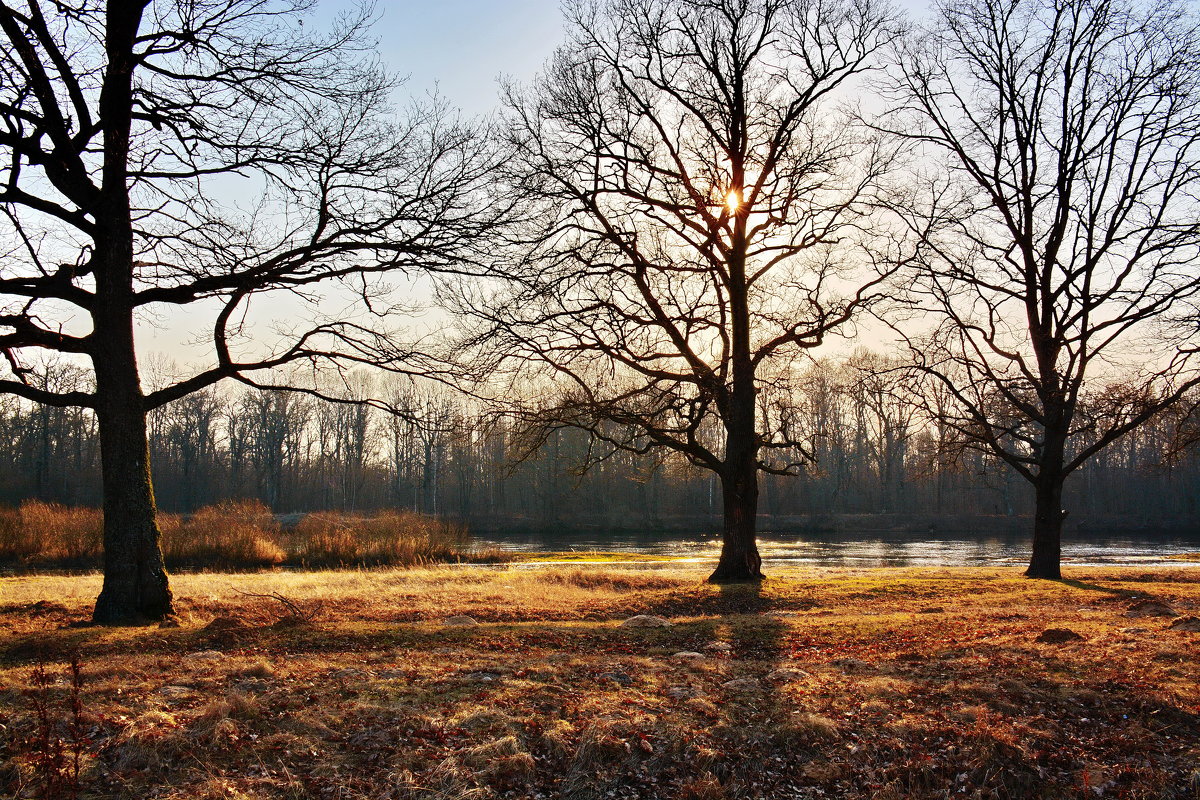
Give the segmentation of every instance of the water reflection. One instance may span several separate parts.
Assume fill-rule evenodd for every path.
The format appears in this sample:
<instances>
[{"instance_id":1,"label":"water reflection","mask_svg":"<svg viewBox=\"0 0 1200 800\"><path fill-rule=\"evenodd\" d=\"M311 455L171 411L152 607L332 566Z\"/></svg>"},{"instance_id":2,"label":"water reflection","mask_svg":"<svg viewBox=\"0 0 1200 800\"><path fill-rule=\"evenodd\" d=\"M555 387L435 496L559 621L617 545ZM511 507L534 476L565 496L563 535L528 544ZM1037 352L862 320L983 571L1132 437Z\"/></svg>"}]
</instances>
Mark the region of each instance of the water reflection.
<instances>
[{"instance_id":1,"label":"water reflection","mask_svg":"<svg viewBox=\"0 0 1200 800\"><path fill-rule=\"evenodd\" d=\"M765 560L826 567L982 566L1022 564L1029 558L1029 537L1020 535L973 534L969 532L926 534L898 532L861 533L763 534L759 546ZM689 558L699 560L716 559L721 544L718 537L691 537L651 532L617 532L610 535L536 533L499 535L476 540L482 545L517 552L546 551L607 551ZM1170 556L1200 551L1200 530L1189 536L1090 537L1086 540L1064 540L1062 561L1079 566L1184 566L1190 563L1171 560Z\"/></svg>"}]
</instances>

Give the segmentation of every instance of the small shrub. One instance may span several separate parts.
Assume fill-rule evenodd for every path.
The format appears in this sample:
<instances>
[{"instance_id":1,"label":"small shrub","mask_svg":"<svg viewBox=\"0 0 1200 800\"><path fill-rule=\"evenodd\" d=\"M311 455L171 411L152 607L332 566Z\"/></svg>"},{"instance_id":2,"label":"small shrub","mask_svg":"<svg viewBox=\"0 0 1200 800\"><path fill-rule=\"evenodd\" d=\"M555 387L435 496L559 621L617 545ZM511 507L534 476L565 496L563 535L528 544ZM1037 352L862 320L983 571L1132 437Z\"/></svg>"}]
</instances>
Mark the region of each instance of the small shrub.
<instances>
[{"instance_id":1,"label":"small shrub","mask_svg":"<svg viewBox=\"0 0 1200 800\"><path fill-rule=\"evenodd\" d=\"M287 555L280 543L280 527L269 508L257 501L228 501L200 509L189 518L164 530L164 552L168 563L174 566L212 567L223 566L257 568L277 566L285 560Z\"/></svg>"},{"instance_id":2,"label":"small shrub","mask_svg":"<svg viewBox=\"0 0 1200 800\"><path fill-rule=\"evenodd\" d=\"M87 741L83 731L82 672L78 656L72 656L68 669L70 687L64 710L57 709L52 698L52 689L55 681L41 664L34 667L31 677L32 688L26 692L37 722L33 740L29 744L29 758L40 785L40 796L49 800L75 799L79 796L82 757Z\"/></svg>"},{"instance_id":3,"label":"small shrub","mask_svg":"<svg viewBox=\"0 0 1200 800\"><path fill-rule=\"evenodd\" d=\"M103 521L100 511L96 509L73 507L33 500L23 502L17 510L5 509L0 512L0 560L47 566L81 567L96 563L102 551Z\"/></svg>"},{"instance_id":4,"label":"small shrub","mask_svg":"<svg viewBox=\"0 0 1200 800\"><path fill-rule=\"evenodd\" d=\"M297 558L306 566L330 566L351 564L412 566L432 562L458 561L467 556L466 546L470 538L465 529L433 517L406 511L387 511L371 517L356 517L330 513L311 513L302 518L292 535Z\"/></svg>"}]
</instances>

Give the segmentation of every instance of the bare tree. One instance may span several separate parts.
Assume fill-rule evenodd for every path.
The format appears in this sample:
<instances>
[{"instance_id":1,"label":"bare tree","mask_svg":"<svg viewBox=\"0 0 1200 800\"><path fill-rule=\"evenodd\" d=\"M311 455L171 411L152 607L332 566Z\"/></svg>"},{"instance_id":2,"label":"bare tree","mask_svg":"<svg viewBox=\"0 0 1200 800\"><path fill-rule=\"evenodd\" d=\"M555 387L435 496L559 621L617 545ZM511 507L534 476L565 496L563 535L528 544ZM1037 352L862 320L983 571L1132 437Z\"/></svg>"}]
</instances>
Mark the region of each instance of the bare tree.
<instances>
[{"instance_id":1,"label":"bare tree","mask_svg":"<svg viewBox=\"0 0 1200 800\"><path fill-rule=\"evenodd\" d=\"M506 178L533 220L509 251L520 258L506 268L514 279L497 294L466 298L471 311L488 325L476 343L498 354L499 368L549 381L547 398L525 416L544 429L581 428L594 438L593 461L623 450L644 453L664 447L719 475L724 503L724 543L713 581L761 578L755 530L760 470L794 474L803 464L776 456L796 449L756 400L766 381L783 379L794 359L841 329L874 294L879 274L855 282L866 258L848 244L859 237L867 198L886 158L835 113L829 96L871 65L874 53L898 31L888 9L872 0L613 0L566 3L568 38L534 86L506 93L513 151Z\"/></svg>"},{"instance_id":2,"label":"bare tree","mask_svg":"<svg viewBox=\"0 0 1200 800\"><path fill-rule=\"evenodd\" d=\"M928 332L908 338L919 370L951 391L954 401L939 416L963 438L1000 458L1033 486L1036 498L1030 577L1059 578L1063 481L1095 454L1185 397L1200 381L1195 358L1195 303L1200 287L1200 203L1200 33L1191 10L1173 2L1138 3L1132 0L968 0L940 3L932 27L908 43L889 93L896 104L889 126L945 160L948 172L916 174L909 185L925 189L901 196L897 209L919 241L919 266L914 285L917 321Z\"/></svg>"},{"instance_id":3,"label":"bare tree","mask_svg":"<svg viewBox=\"0 0 1200 800\"><path fill-rule=\"evenodd\" d=\"M133 0L103 4L0 0L0 243L5 250L0 282L0 345L11 374L0 381L0 389L46 405L94 408L102 442L106 579L93 616L98 623L161 617L171 612L171 593L161 556L146 441L146 412L228 377L255 383L248 373L292 363L378 364L400 369L406 355L376 323L390 306L383 272L453 265L474 233L469 197L481 170L471 134L436 105L416 109L399 123L386 105L393 83L374 63L363 36L371 9L342 18L323 36L302 25L309 0ZM142 391L135 346L135 322L149 314L175 316L194 304L212 317L212 364L150 393ZM29 354L40 349L69 354L93 365L95 391L50 392L27 381ZM249 323L281 298L299 309L292 327L264 343ZM326 317L318 301L345 308L354 299L372 315Z\"/></svg>"}]
</instances>

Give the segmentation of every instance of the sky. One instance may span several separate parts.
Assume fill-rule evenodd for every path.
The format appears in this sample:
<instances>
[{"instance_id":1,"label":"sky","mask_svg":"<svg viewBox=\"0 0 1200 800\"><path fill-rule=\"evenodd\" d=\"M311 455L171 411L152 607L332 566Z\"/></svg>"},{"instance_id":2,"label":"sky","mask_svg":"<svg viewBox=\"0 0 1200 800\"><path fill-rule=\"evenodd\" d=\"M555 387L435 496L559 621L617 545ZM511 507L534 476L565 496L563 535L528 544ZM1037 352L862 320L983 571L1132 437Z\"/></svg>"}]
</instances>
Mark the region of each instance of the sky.
<instances>
[{"instance_id":1,"label":"sky","mask_svg":"<svg viewBox=\"0 0 1200 800\"><path fill-rule=\"evenodd\" d=\"M435 0L426 3L409 0L376 0L376 20L371 29L387 69L406 79L396 98L397 104L435 92L467 116L487 114L497 106L500 77L529 82L534 77L562 39L563 28L559 0ZM173 317L145 317L139 325L139 351L146 364L160 364L169 372L171 365L203 364L212 358L209 335L212 314L190 309L190 313ZM354 9L359 4L353 0L319 0L311 24L326 26L338 13ZM278 308L282 314L292 309Z\"/></svg>"},{"instance_id":2,"label":"sky","mask_svg":"<svg viewBox=\"0 0 1200 800\"><path fill-rule=\"evenodd\" d=\"M484 115L497 107L500 78L526 82L534 78L564 37L560 0L375 0L376 19L371 29L384 63L390 71L406 79L396 98L397 104L435 92L467 116ZM207 362L212 357L208 334L211 314L193 312L174 318L145 318L139 326L139 350L143 358L170 366ZM318 0L310 24L323 29L339 14L358 8L359 0ZM924 7L923 0L897 0L911 15ZM293 309L280 307L276 310L284 316Z\"/></svg>"},{"instance_id":3,"label":"sky","mask_svg":"<svg viewBox=\"0 0 1200 800\"><path fill-rule=\"evenodd\" d=\"M378 0L379 19L373 27L382 57L393 72L408 76L404 94L417 95L434 90L467 114L485 113L495 106L500 75L526 82L534 76L561 40L563 28L558 0L435 0L426 3L407 0ZM323 0L317 11L324 13L351 6L346 0Z\"/></svg>"}]
</instances>

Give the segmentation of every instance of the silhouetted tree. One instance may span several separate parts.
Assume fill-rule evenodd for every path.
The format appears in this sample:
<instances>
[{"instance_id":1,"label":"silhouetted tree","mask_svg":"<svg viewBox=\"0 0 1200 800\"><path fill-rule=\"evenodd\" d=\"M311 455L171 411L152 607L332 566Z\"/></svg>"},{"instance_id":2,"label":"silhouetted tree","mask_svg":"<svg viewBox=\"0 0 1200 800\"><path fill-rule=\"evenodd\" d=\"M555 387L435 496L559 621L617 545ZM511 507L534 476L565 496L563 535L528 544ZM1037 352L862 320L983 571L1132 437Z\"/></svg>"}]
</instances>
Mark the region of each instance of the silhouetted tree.
<instances>
[{"instance_id":1,"label":"silhouetted tree","mask_svg":"<svg viewBox=\"0 0 1200 800\"><path fill-rule=\"evenodd\" d=\"M301 25L307 0L132 0L106 3L0 2L0 247L5 247L0 281L0 347L10 370L0 389L49 406L94 408L101 442L105 528L105 578L93 618L104 623L165 616L173 606L159 543L146 437L146 412L229 377L255 383L248 373L298 362L399 366L409 355L376 323L389 306L381 273L450 265L476 233L469 200L480 170L472 135L432 105L396 122L386 103L393 84L374 64L361 36L370 11L341 18L326 36ZM147 312L175 317L193 304L212 316L212 364L148 394L142 390L135 347L135 321ZM53 391L28 381L27 354L42 349L90 360L95 390ZM295 310L290 328L256 343L249 325L265 304L285 299ZM365 311L351 318L326 318L318 303L340 281L338 308L357 297Z\"/></svg>"},{"instance_id":2,"label":"silhouetted tree","mask_svg":"<svg viewBox=\"0 0 1200 800\"><path fill-rule=\"evenodd\" d=\"M546 400L524 411L524 420L544 430L580 428L594 439L587 461L602 461L618 449L644 453L664 448L719 476L724 504L723 550L713 581L761 578L755 531L760 470L794 475L805 462L779 421L762 415L758 395L771 381L784 380L792 361L842 328L871 299L880 279L865 252L854 250L885 154L834 111L829 96L872 64L873 55L898 32L888 9L872 0L613 0L566 3L568 38L533 87L506 92L512 151L504 177L532 220L507 250L508 287L465 298L465 306L486 325L474 344L496 355L497 368L546 380Z\"/></svg>"},{"instance_id":3,"label":"silhouetted tree","mask_svg":"<svg viewBox=\"0 0 1200 800\"><path fill-rule=\"evenodd\" d=\"M889 127L924 146L926 155L944 159L949 177L927 170L910 181L918 190L901 196L896 208L920 242L914 301L923 312L914 323L932 331L909 337L918 370L949 389L955 402L942 408L940 418L964 439L994 454L1034 486L1036 502L1032 555L1027 576L1059 578L1063 481L1096 454L1181 399L1198 383L1194 321L1176 324L1193 313L1200 288L1200 203L1200 33L1190 8L1171 2L1138 3L1125 0L968 0L938 4L935 23L906 45L889 96L897 103Z\"/></svg>"}]
</instances>

